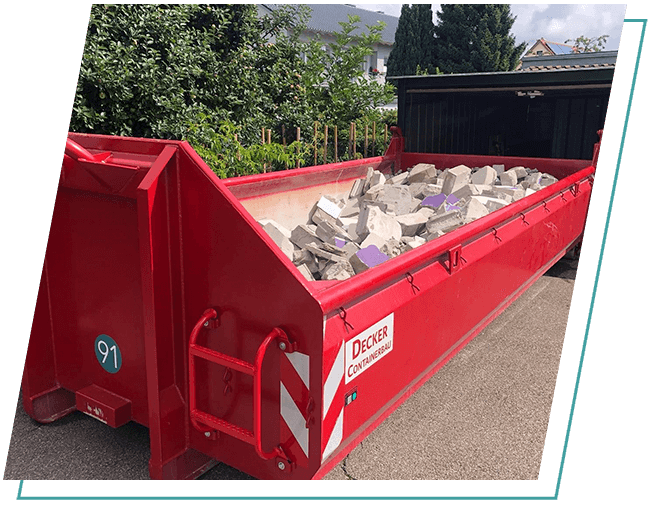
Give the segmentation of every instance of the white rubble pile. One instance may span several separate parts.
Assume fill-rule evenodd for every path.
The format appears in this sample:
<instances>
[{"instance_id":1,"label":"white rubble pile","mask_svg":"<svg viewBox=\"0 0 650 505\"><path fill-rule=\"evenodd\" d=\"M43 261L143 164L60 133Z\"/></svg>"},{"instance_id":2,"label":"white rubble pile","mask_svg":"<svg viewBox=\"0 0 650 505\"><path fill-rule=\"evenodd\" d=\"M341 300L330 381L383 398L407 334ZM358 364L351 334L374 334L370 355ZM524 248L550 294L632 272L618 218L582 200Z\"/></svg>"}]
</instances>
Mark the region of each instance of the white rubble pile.
<instances>
[{"instance_id":1,"label":"white rubble pile","mask_svg":"<svg viewBox=\"0 0 650 505\"><path fill-rule=\"evenodd\" d=\"M554 176L521 166L506 169L501 165L470 168L464 165L439 170L432 164L421 163L390 177L369 167L365 178L355 181L347 197L342 200L323 195L312 210L308 223L299 225L291 231L271 219L261 219L259 222L272 239L297 267L308 280L343 280L435 239L461 226L502 208L558 181Z\"/></svg>"}]
</instances>

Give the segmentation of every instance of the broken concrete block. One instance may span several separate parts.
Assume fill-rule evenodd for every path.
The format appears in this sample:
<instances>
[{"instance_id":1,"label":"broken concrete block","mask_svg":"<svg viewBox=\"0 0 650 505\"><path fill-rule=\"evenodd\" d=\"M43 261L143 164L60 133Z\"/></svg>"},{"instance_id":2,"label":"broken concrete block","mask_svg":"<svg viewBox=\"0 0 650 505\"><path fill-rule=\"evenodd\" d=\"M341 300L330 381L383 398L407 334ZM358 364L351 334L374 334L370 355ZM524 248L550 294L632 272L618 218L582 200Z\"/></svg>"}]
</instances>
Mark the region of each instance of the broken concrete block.
<instances>
[{"instance_id":1,"label":"broken concrete block","mask_svg":"<svg viewBox=\"0 0 650 505\"><path fill-rule=\"evenodd\" d=\"M362 249L367 247L371 245L375 245L380 249L384 246L387 241L386 239L374 233L369 233L367 237L364 239L359 248Z\"/></svg>"},{"instance_id":2,"label":"broken concrete block","mask_svg":"<svg viewBox=\"0 0 650 505\"><path fill-rule=\"evenodd\" d=\"M385 190L385 185L375 185L366 191L362 198L364 202L372 201L376 201Z\"/></svg>"},{"instance_id":3,"label":"broken concrete block","mask_svg":"<svg viewBox=\"0 0 650 505\"><path fill-rule=\"evenodd\" d=\"M304 248L318 258L322 258L328 261L341 261L345 259L345 254L343 250L339 248L335 248L341 253L328 251L314 245L309 244ZM329 244L323 244L323 246L327 246ZM336 247L334 246L330 245L331 248Z\"/></svg>"},{"instance_id":4,"label":"broken concrete block","mask_svg":"<svg viewBox=\"0 0 650 505\"><path fill-rule=\"evenodd\" d=\"M359 179L355 180L349 193L349 199L351 199L358 198L363 192L364 187L366 180L367 179Z\"/></svg>"},{"instance_id":5,"label":"broken concrete block","mask_svg":"<svg viewBox=\"0 0 650 505\"><path fill-rule=\"evenodd\" d=\"M438 231L447 232L463 224L463 218L459 210L452 210L443 214L437 215L429 219L426 224L427 233L431 234Z\"/></svg>"},{"instance_id":6,"label":"broken concrete block","mask_svg":"<svg viewBox=\"0 0 650 505\"><path fill-rule=\"evenodd\" d=\"M511 169L499 175L499 180L502 186L515 186L518 180L516 172Z\"/></svg>"},{"instance_id":7,"label":"broken concrete block","mask_svg":"<svg viewBox=\"0 0 650 505\"><path fill-rule=\"evenodd\" d=\"M336 222L336 223L350 234L350 230L355 228L358 221L358 216L354 216L352 217L339 217Z\"/></svg>"},{"instance_id":8,"label":"broken concrete block","mask_svg":"<svg viewBox=\"0 0 650 505\"><path fill-rule=\"evenodd\" d=\"M539 184L543 187L545 187L555 183L559 180L555 178L555 177L548 174L542 174L542 178Z\"/></svg>"},{"instance_id":9,"label":"broken concrete block","mask_svg":"<svg viewBox=\"0 0 650 505\"><path fill-rule=\"evenodd\" d=\"M518 180L522 180L528 176L528 172L526 168L522 166L517 166L510 169L510 170L515 172L516 175Z\"/></svg>"},{"instance_id":10,"label":"broken concrete block","mask_svg":"<svg viewBox=\"0 0 650 505\"><path fill-rule=\"evenodd\" d=\"M371 167L369 167L368 166L364 184L363 191L364 192L366 191L371 187L370 180L375 170Z\"/></svg>"},{"instance_id":11,"label":"broken concrete block","mask_svg":"<svg viewBox=\"0 0 650 505\"><path fill-rule=\"evenodd\" d=\"M402 235L412 237L420 233L424 228L430 216L417 212L398 216L395 218L402 228Z\"/></svg>"},{"instance_id":12,"label":"broken concrete block","mask_svg":"<svg viewBox=\"0 0 650 505\"><path fill-rule=\"evenodd\" d=\"M317 207L313 212L311 216L311 220L314 226L316 226L323 222L328 222L334 224L336 223L336 218L334 218L329 214L321 209Z\"/></svg>"},{"instance_id":13,"label":"broken concrete block","mask_svg":"<svg viewBox=\"0 0 650 505\"><path fill-rule=\"evenodd\" d=\"M355 216L359 214L359 201L358 197L349 199L343 207L339 215L338 219Z\"/></svg>"},{"instance_id":14,"label":"broken concrete block","mask_svg":"<svg viewBox=\"0 0 650 505\"><path fill-rule=\"evenodd\" d=\"M293 260L294 248L292 241L279 229L275 225L269 222L263 226L263 228L271 238L287 257L291 260Z\"/></svg>"},{"instance_id":15,"label":"broken concrete block","mask_svg":"<svg viewBox=\"0 0 650 505\"><path fill-rule=\"evenodd\" d=\"M359 245L354 242L347 242L342 248L345 253L345 257L349 260L350 257L360 250L360 249Z\"/></svg>"},{"instance_id":16,"label":"broken concrete block","mask_svg":"<svg viewBox=\"0 0 650 505\"><path fill-rule=\"evenodd\" d=\"M390 178L386 180L385 184L390 185L398 185L402 184L408 179L409 173L410 172L403 172Z\"/></svg>"},{"instance_id":17,"label":"broken concrete block","mask_svg":"<svg viewBox=\"0 0 650 505\"><path fill-rule=\"evenodd\" d=\"M511 201L516 201L524 197L524 190L516 186L495 186L493 191L494 195L486 195L489 196L495 196L502 199L507 200L504 196L509 196L511 199Z\"/></svg>"},{"instance_id":18,"label":"broken concrete block","mask_svg":"<svg viewBox=\"0 0 650 505\"><path fill-rule=\"evenodd\" d=\"M407 186L412 196L418 198L422 198L423 196L423 191L424 189L427 185L427 183L422 182L418 182Z\"/></svg>"},{"instance_id":19,"label":"broken concrete block","mask_svg":"<svg viewBox=\"0 0 650 505\"><path fill-rule=\"evenodd\" d=\"M466 199L474 194L473 185L471 184L467 184L458 189L451 194L450 197L452 196L458 200L461 200Z\"/></svg>"},{"instance_id":20,"label":"broken concrete block","mask_svg":"<svg viewBox=\"0 0 650 505\"><path fill-rule=\"evenodd\" d=\"M428 242L435 239L440 237L446 233L440 230L437 230L430 233L427 233L425 237L424 237L427 242Z\"/></svg>"},{"instance_id":21,"label":"broken concrete block","mask_svg":"<svg viewBox=\"0 0 650 505\"><path fill-rule=\"evenodd\" d=\"M342 208L332 197L322 196L319 200L316 206L317 208L323 211L333 218L334 220L338 218L341 212Z\"/></svg>"},{"instance_id":22,"label":"broken concrete block","mask_svg":"<svg viewBox=\"0 0 650 505\"><path fill-rule=\"evenodd\" d=\"M466 206L462 210L465 224L485 216L489 214L489 210L479 200L474 197L471 197Z\"/></svg>"},{"instance_id":23,"label":"broken concrete block","mask_svg":"<svg viewBox=\"0 0 650 505\"><path fill-rule=\"evenodd\" d=\"M390 239L380 248L380 252L381 252L392 258L396 257L402 253L404 249L401 240Z\"/></svg>"},{"instance_id":24,"label":"broken concrete block","mask_svg":"<svg viewBox=\"0 0 650 505\"><path fill-rule=\"evenodd\" d=\"M312 274L317 274L319 271L319 265L317 260L315 256L305 249L300 249L294 253L294 263L296 266L305 265Z\"/></svg>"},{"instance_id":25,"label":"broken concrete block","mask_svg":"<svg viewBox=\"0 0 650 505\"><path fill-rule=\"evenodd\" d=\"M536 191L537 190L530 188L526 188L524 196L526 197L531 195L535 193Z\"/></svg>"},{"instance_id":26,"label":"broken concrete block","mask_svg":"<svg viewBox=\"0 0 650 505\"><path fill-rule=\"evenodd\" d=\"M370 233L374 233L387 240L391 238L399 240L402 234L400 224L392 217L387 215L375 206L364 206L361 210L356 229L357 236L364 238Z\"/></svg>"},{"instance_id":27,"label":"broken concrete block","mask_svg":"<svg viewBox=\"0 0 650 505\"><path fill-rule=\"evenodd\" d=\"M478 201L487 207L490 212L498 209L508 205L508 202L502 199L488 196L481 195L475 197Z\"/></svg>"},{"instance_id":28,"label":"broken concrete block","mask_svg":"<svg viewBox=\"0 0 650 505\"><path fill-rule=\"evenodd\" d=\"M297 266L298 269L303 276L309 281L313 281L315 280L312 273L306 264L302 264Z\"/></svg>"},{"instance_id":29,"label":"broken concrete block","mask_svg":"<svg viewBox=\"0 0 650 505\"><path fill-rule=\"evenodd\" d=\"M333 240L333 245L342 249L344 248L344 246L349 242L346 240L341 238L335 237Z\"/></svg>"},{"instance_id":30,"label":"broken concrete block","mask_svg":"<svg viewBox=\"0 0 650 505\"><path fill-rule=\"evenodd\" d=\"M386 178L383 173L382 173L378 171L374 171L370 179L369 187L371 188L378 185L384 185Z\"/></svg>"},{"instance_id":31,"label":"broken concrete block","mask_svg":"<svg viewBox=\"0 0 650 505\"><path fill-rule=\"evenodd\" d=\"M305 225L298 225L291 233L291 240L295 245L301 249L304 249L306 245L311 244L318 245L322 243L322 240L316 235L315 231L313 231Z\"/></svg>"},{"instance_id":32,"label":"broken concrete block","mask_svg":"<svg viewBox=\"0 0 650 505\"><path fill-rule=\"evenodd\" d=\"M420 207L422 200L421 200L417 198L412 198L410 209L409 213L415 213Z\"/></svg>"},{"instance_id":33,"label":"broken concrete block","mask_svg":"<svg viewBox=\"0 0 650 505\"><path fill-rule=\"evenodd\" d=\"M257 222L263 227L264 227L268 224L272 225L272 226L288 238L290 239L291 235L291 231L286 228L275 221L271 219L263 218L265 219L261 219Z\"/></svg>"},{"instance_id":34,"label":"broken concrete block","mask_svg":"<svg viewBox=\"0 0 650 505\"><path fill-rule=\"evenodd\" d=\"M473 185L476 192L475 194L474 192L474 196L482 194L485 191L492 191L494 187L495 186L489 185Z\"/></svg>"},{"instance_id":35,"label":"broken concrete block","mask_svg":"<svg viewBox=\"0 0 650 505\"><path fill-rule=\"evenodd\" d=\"M426 243L426 241L424 238L417 236L413 237L407 237L402 239L404 246L404 251L407 252Z\"/></svg>"},{"instance_id":36,"label":"broken concrete block","mask_svg":"<svg viewBox=\"0 0 650 505\"><path fill-rule=\"evenodd\" d=\"M438 184L425 184L422 188L420 192L423 198L430 196L434 196L442 193L442 185ZM418 198L421 197L418 195L412 195Z\"/></svg>"},{"instance_id":37,"label":"broken concrete block","mask_svg":"<svg viewBox=\"0 0 650 505\"><path fill-rule=\"evenodd\" d=\"M324 242L317 246L319 249L327 252L332 253L338 256L344 256L344 252L342 248L330 243Z\"/></svg>"},{"instance_id":38,"label":"broken concrete block","mask_svg":"<svg viewBox=\"0 0 650 505\"><path fill-rule=\"evenodd\" d=\"M442 186L442 193L449 195L470 182L471 169L464 165L460 165L448 170Z\"/></svg>"},{"instance_id":39,"label":"broken concrete block","mask_svg":"<svg viewBox=\"0 0 650 505\"><path fill-rule=\"evenodd\" d=\"M502 208L509 204L508 203L504 201L499 201L496 199L487 202L486 207L487 208L489 212L493 212Z\"/></svg>"},{"instance_id":40,"label":"broken concrete block","mask_svg":"<svg viewBox=\"0 0 650 505\"><path fill-rule=\"evenodd\" d=\"M420 214L426 217L428 219L427 220L431 217L435 215L435 211L429 208L425 207L418 209L416 213L416 214Z\"/></svg>"},{"instance_id":41,"label":"broken concrete block","mask_svg":"<svg viewBox=\"0 0 650 505\"><path fill-rule=\"evenodd\" d=\"M356 273L360 273L370 268L378 265L388 260L389 258L386 254L382 253L375 245L371 245L362 249L361 249L354 255L350 259L350 263Z\"/></svg>"},{"instance_id":42,"label":"broken concrete block","mask_svg":"<svg viewBox=\"0 0 650 505\"><path fill-rule=\"evenodd\" d=\"M410 184L421 182L431 182L437 178L437 174L438 172L433 164L420 163L416 165L409 170L408 180Z\"/></svg>"},{"instance_id":43,"label":"broken concrete block","mask_svg":"<svg viewBox=\"0 0 650 505\"><path fill-rule=\"evenodd\" d=\"M486 165L475 172L471 176L471 180L473 184L490 185L494 184L497 178L497 174L496 170L492 167Z\"/></svg>"},{"instance_id":44,"label":"broken concrete block","mask_svg":"<svg viewBox=\"0 0 650 505\"><path fill-rule=\"evenodd\" d=\"M385 187L383 192L377 197L376 201L380 203L384 212L391 213L397 216L409 213L412 205L412 198L408 187L400 185L390 185Z\"/></svg>"},{"instance_id":45,"label":"broken concrete block","mask_svg":"<svg viewBox=\"0 0 650 505\"><path fill-rule=\"evenodd\" d=\"M526 189L535 185L540 186L542 178L542 175L539 173L534 173L526 176L522 183L521 183L524 189Z\"/></svg>"},{"instance_id":46,"label":"broken concrete block","mask_svg":"<svg viewBox=\"0 0 650 505\"><path fill-rule=\"evenodd\" d=\"M504 172L505 172L505 165L501 164L493 164L493 168L497 173L497 175L499 175Z\"/></svg>"},{"instance_id":47,"label":"broken concrete block","mask_svg":"<svg viewBox=\"0 0 650 505\"><path fill-rule=\"evenodd\" d=\"M443 192L441 194L430 196L423 199L420 205L421 208L428 208L434 210L438 209L442 205L446 202L447 196Z\"/></svg>"},{"instance_id":48,"label":"broken concrete block","mask_svg":"<svg viewBox=\"0 0 650 505\"><path fill-rule=\"evenodd\" d=\"M342 261L332 262L325 264L321 271L321 280L344 280L353 276L355 272L347 259Z\"/></svg>"},{"instance_id":49,"label":"broken concrete block","mask_svg":"<svg viewBox=\"0 0 650 505\"><path fill-rule=\"evenodd\" d=\"M334 244L335 238L340 238L346 240L351 240L351 239L347 232L342 228L335 224L327 222L323 222L318 225L316 230L316 234L322 241L327 243Z\"/></svg>"}]
</instances>

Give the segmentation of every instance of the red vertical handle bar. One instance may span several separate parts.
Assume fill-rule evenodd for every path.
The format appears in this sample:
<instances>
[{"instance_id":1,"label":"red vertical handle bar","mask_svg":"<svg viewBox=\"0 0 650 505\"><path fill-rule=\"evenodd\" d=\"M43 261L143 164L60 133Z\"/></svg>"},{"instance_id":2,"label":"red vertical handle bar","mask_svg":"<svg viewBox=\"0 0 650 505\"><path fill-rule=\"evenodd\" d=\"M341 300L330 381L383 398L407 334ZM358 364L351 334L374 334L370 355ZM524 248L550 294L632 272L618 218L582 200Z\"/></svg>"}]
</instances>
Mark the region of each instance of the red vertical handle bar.
<instances>
[{"instance_id":1,"label":"red vertical handle bar","mask_svg":"<svg viewBox=\"0 0 650 505\"><path fill-rule=\"evenodd\" d=\"M596 167L598 162L599 154L600 149L602 141L603 130L599 130L598 129L597 134L599 138L598 142L594 144L593 151L592 162L592 166Z\"/></svg>"},{"instance_id":2,"label":"red vertical handle bar","mask_svg":"<svg viewBox=\"0 0 650 505\"><path fill-rule=\"evenodd\" d=\"M261 412L262 396L262 366L267 349L272 342L277 339L284 343L285 352L293 352L294 348L284 331L278 328L274 328L263 341L257 351L253 365L243 361L196 344L197 337L202 328L206 327L209 321L218 317L216 309L209 308L205 311L195 325L190 335L189 344L189 388L190 418L193 426L200 431L204 431L203 425L217 431L221 431L237 438L254 446L257 453L261 458L267 460L277 457L287 459L281 447L277 446L267 453L262 447L262 416ZM194 361L197 357L225 366L253 377L253 433L248 431L225 420L196 409L196 394L195 365Z\"/></svg>"},{"instance_id":3,"label":"red vertical handle bar","mask_svg":"<svg viewBox=\"0 0 650 505\"><path fill-rule=\"evenodd\" d=\"M286 458L282 450L279 446L274 447L272 451L266 452L263 450L261 436L262 430L261 407L261 390L262 366L265 354L268 347L277 337L288 343L288 339L284 331L276 327L269 333L260 346L256 354L254 365L255 375L254 373L253 399L254 403L253 414L253 430L255 437L255 449L259 456L266 460L278 457Z\"/></svg>"}]
</instances>

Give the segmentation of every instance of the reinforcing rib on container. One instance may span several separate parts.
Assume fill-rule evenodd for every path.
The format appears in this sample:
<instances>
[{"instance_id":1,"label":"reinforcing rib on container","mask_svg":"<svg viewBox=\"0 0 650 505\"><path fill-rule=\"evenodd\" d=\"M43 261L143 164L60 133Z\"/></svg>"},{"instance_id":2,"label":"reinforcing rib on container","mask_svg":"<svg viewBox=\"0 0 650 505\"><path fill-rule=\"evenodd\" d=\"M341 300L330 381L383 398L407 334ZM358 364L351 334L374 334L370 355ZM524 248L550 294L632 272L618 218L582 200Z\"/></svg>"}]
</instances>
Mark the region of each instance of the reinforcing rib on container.
<instances>
[{"instance_id":1,"label":"reinforcing rib on container","mask_svg":"<svg viewBox=\"0 0 650 505\"><path fill-rule=\"evenodd\" d=\"M132 420L150 428L150 477L175 479L196 477L219 460L261 479L306 479L322 477L425 381L581 239L591 193L598 145L594 148L594 161L403 153L403 138L397 128L385 156L220 181L186 142L70 134L59 185L23 379L23 402L28 415L41 422L51 422L77 409L115 428ZM288 224L304 223L314 203L323 195L346 196L355 180L365 176L368 166L389 175L419 163L434 163L438 168L495 164L532 166L557 178L558 182L373 268L342 281L308 281L255 220L267 217Z\"/></svg>"}]
</instances>

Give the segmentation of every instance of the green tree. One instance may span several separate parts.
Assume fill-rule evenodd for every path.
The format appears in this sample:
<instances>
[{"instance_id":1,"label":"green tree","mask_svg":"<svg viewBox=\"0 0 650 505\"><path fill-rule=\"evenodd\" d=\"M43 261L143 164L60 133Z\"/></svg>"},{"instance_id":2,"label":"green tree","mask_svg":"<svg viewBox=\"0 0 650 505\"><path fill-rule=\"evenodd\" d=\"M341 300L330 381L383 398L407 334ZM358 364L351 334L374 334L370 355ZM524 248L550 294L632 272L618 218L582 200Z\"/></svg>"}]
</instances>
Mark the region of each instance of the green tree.
<instances>
[{"instance_id":1,"label":"green tree","mask_svg":"<svg viewBox=\"0 0 650 505\"><path fill-rule=\"evenodd\" d=\"M403 4L395 36L395 41L387 63L387 76L415 75L419 66L423 74L427 68L433 68L433 29L431 4L415 4L411 6Z\"/></svg>"},{"instance_id":2,"label":"green tree","mask_svg":"<svg viewBox=\"0 0 650 505\"><path fill-rule=\"evenodd\" d=\"M574 39L569 39L564 42L567 43L572 43L577 52L581 53L592 52L599 52L604 49L608 39L610 35L603 35L596 37L590 38L582 35Z\"/></svg>"},{"instance_id":3,"label":"green tree","mask_svg":"<svg viewBox=\"0 0 650 505\"><path fill-rule=\"evenodd\" d=\"M362 65L366 58L373 53L373 45L381 41L381 33L385 26L384 22L374 26L366 26L366 33L353 34L360 20L359 16L350 16L348 21L339 23L341 27L340 31L333 34L334 40L329 46L329 51L323 51L321 39L315 39L310 42L307 51L307 60L303 80L305 92L305 99L313 108L317 117L311 117L324 122L335 123L342 127L369 114L378 107L391 101L394 95L394 87L390 84L382 84L365 76Z\"/></svg>"},{"instance_id":4,"label":"green tree","mask_svg":"<svg viewBox=\"0 0 650 505\"><path fill-rule=\"evenodd\" d=\"M443 73L460 73L506 71L514 70L525 47L525 43L515 46L515 38L509 34L516 18L511 13L509 4L497 4L476 5L468 4L442 4L440 10L437 14L438 22L434 28L434 50L436 64Z\"/></svg>"},{"instance_id":5,"label":"green tree","mask_svg":"<svg viewBox=\"0 0 650 505\"><path fill-rule=\"evenodd\" d=\"M285 5L274 9L271 15L259 18L255 5L95 5L92 9L70 126L73 131L142 137L188 139L221 175L231 175L230 164L236 159L240 167L237 173L251 173L261 160L283 168L299 159L304 163L308 143L312 141L314 119L342 125L379 115L373 109L392 100L394 88L364 78L360 65L372 51L372 45L380 40L382 25L369 27L366 34L352 35L360 19L354 18L344 23L328 53L320 42L302 43L299 38L309 16L308 7L299 5ZM279 140L283 124L289 133L302 126L304 144L280 151L277 145L260 146L261 128L274 130L273 140Z\"/></svg>"}]
</instances>

